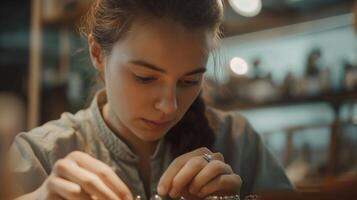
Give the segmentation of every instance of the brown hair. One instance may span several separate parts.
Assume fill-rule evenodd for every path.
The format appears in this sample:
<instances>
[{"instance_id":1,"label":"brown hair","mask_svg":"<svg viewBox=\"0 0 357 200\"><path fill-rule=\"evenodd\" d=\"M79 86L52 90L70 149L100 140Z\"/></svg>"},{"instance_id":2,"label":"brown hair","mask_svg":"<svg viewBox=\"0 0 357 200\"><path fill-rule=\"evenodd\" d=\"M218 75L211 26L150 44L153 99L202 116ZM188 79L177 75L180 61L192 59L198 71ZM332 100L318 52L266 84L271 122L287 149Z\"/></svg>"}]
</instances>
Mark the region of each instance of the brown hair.
<instances>
[{"instance_id":1,"label":"brown hair","mask_svg":"<svg viewBox=\"0 0 357 200\"><path fill-rule=\"evenodd\" d=\"M209 31L213 34L212 40L214 44L220 37L220 31L219 27L221 23L223 15L223 8L221 0L95 0L83 21L80 31L84 37L88 37L90 33L96 42L101 46L106 54L109 55L115 42L123 38L128 31L134 20L139 16L151 17L155 19L166 18L171 19L189 29L199 30L201 29ZM201 97L198 97L185 114L182 120L173 127L165 137L172 145L172 155L175 157L199 147L205 147L212 148L214 141L214 134L208 123L205 113L205 105Z\"/></svg>"}]
</instances>

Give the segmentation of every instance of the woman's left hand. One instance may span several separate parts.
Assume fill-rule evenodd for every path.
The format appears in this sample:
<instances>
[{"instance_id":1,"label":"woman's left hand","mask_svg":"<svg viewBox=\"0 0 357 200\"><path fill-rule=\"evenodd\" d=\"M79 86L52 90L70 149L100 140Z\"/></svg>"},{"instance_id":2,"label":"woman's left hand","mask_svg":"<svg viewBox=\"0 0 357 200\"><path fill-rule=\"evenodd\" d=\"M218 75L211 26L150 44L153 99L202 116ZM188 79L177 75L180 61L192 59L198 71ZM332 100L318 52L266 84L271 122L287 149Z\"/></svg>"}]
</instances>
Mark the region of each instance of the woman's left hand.
<instances>
[{"instance_id":1,"label":"woman's left hand","mask_svg":"<svg viewBox=\"0 0 357 200\"><path fill-rule=\"evenodd\" d=\"M241 177L235 174L230 166L224 162L224 156L220 153L212 153L208 148L200 148L191 152L181 155L172 162L161 178L158 185L158 194L162 196L168 195L172 198L176 198L182 196L188 199L201 199L207 196L214 195L235 195L239 193L242 182ZM211 160L204 158L205 155L211 155Z\"/></svg>"}]
</instances>

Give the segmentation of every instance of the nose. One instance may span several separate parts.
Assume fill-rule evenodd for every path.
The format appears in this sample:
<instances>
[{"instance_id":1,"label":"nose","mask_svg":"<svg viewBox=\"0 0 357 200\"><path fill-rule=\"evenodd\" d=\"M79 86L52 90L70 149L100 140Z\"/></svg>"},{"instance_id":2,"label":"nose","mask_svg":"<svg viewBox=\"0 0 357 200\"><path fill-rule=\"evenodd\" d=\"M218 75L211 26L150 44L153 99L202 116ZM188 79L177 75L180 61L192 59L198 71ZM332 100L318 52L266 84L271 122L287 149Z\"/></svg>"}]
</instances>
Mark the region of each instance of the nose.
<instances>
[{"instance_id":1,"label":"nose","mask_svg":"<svg viewBox=\"0 0 357 200\"><path fill-rule=\"evenodd\" d=\"M155 108L160 111L164 114L167 115L171 115L175 113L177 111L178 107L177 96L176 87L170 87L172 88L168 88L163 91L161 96L160 97L160 98L155 105Z\"/></svg>"}]
</instances>

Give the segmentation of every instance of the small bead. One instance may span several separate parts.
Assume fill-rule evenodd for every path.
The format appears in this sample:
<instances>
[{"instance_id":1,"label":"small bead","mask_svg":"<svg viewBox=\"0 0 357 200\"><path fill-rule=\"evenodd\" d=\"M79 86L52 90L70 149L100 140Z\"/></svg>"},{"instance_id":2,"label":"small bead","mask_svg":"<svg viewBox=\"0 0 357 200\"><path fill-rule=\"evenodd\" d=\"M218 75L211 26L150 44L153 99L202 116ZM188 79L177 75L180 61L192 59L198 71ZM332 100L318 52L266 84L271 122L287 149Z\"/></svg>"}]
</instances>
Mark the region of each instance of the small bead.
<instances>
[{"instance_id":1,"label":"small bead","mask_svg":"<svg viewBox=\"0 0 357 200\"><path fill-rule=\"evenodd\" d=\"M151 200L162 200L162 198L158 195L157 194L155 195L154 196L149 199Z\"/></svg>"}]
</instances>

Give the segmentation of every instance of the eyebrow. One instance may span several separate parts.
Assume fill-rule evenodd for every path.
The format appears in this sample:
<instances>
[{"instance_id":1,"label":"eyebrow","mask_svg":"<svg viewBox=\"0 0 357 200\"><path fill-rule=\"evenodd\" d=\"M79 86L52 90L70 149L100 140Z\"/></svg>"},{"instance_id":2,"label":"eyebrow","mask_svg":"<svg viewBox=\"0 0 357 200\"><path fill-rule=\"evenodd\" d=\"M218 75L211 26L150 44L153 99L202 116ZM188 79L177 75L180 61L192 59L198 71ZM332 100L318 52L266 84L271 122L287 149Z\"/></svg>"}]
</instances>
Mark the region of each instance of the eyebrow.
<instances>
[{"instance_id":1,"label":"eyebrow","mask_svg":"<svg viewBox=\"0 0 357 200\"><path fill-rule=\"evenodd\" d=\"M152 70L158 71L162 73L168 73L165 70L153 64L140 60L134 60L129 62L130 63L140 66L148 68ZM204 73L206 72L206 68L205 67L201 67L197 69L196 69L185 74L185 76L190 75L198 74L200 73Z\"/></svg>"}]
</instances>

